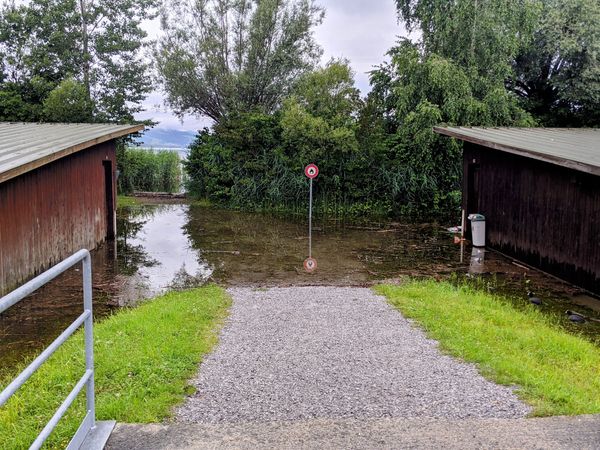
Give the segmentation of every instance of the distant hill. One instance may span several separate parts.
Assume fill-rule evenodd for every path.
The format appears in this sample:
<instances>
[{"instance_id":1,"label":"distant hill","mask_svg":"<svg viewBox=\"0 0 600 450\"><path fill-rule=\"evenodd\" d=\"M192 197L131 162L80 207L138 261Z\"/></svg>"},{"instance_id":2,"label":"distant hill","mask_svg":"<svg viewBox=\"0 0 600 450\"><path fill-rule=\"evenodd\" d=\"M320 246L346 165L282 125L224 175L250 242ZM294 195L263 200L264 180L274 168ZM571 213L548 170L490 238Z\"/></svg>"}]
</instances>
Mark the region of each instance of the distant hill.
<instances>
[{"instance_id":1,"label":"distant hill","mask_svg":"<svg viewBox=\"0 0 600 450\"><path fill-rule=\"evenodd\" d=\"M185 131L172 129L158 128L153 128L146 131L142 137L136 140L144 147L155 148L161 148L186 149L192 142L197 133L193 131Z\"/></svg>"}]
</instances>

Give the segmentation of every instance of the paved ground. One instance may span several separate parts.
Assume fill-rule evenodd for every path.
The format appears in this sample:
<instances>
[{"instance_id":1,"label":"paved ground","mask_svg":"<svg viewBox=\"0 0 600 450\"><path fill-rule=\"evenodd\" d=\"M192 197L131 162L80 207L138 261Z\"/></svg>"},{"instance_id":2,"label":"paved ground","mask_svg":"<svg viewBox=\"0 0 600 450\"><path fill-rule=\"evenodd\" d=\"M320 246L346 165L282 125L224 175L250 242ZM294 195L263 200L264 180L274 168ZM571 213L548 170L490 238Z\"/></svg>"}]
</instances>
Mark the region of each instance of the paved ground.
<instances>
[{"instance_id":1,"label":"paved ground","mask_svg":"<svg viewBox=\"0 0 600 450\"><path fill-rule=\"evenodd\" d=\"M198 378L193 382L199 390L176 411L176 423L161 425L118 425L108 445L112 449L267 448L373 448L435 448L600 448L600 417L523 419L530 409L520 402L509 388L495 385L482 378L473 366L441 354L435 341L429 339L378 296L368 289L328 287L262 289L238 288L229 290L234 299L230 318L222 331L219 346L202 363Z\"/></svg>"},{"instance_id":2,"label":"paved ground","mask_svg":"<svg viewBox=\"0 0 600 450\"><path fill-rule=\"evenodd\" d=\"M326 419L273 423L219 424L129 425L118 425L109 442L108 450L131 450L164 449L174 450L207 449L334 449L440 449L500 449L597 450L600 446L600 416L582 416L578 417L559 417L539 419L469 419L452 421L427 419L356 419L336 420Z\"/></svg>"}]
</instances>

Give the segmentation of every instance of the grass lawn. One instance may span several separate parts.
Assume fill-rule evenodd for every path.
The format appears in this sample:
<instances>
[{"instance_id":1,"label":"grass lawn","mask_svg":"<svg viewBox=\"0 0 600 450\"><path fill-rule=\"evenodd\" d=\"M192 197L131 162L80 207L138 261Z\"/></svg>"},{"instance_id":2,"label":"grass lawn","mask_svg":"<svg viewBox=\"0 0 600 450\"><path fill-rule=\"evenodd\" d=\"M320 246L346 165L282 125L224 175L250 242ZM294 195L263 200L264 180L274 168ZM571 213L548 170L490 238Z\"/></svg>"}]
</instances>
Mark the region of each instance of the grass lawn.
<instances>
[{"instance_id":1,"label":"grass lawn","mask_svg":"<svg viewBox=\"0 0 600 450\"><path fill-rule=\"evenodd\" d=\"M210 351L217 341L217 331L226 315L231 300L223 289L215 285L182 292L172 292L132 309L123 310L95 325L96 404L98 420L112 419L121 422L158 422L170 417L174 405L182 400L185 394L193 392L187 381L194 376L203 355ZM83 333L77 333L22 387L0 411L0 449L27 449L84 371L83 344ZM47 442L50 448L64 448L83 417L85 396L83 391ZM1 387L7 384L5 379Z\"/></svg>"},{"instance_id":2,"label":"grass lawn","mask_svg":"<svg viewBox=\"0 0 600 450\"><path fill-rule=\"evenodd\" d=\"M450 284L431 281L412 281L400 286L384 285L376 287L377 292L387 297L390 303L401 311L403 315L416 321L431 338L438 340L443 351L467 361L476 363L482 375L500 384L520 386L517 392L522 400L534 406L534 416L590 414L600 413L600 348L581 337L566 333L556 324L536 310L534 306L525 310L518 310L500 298L465 287L458 288Z\"/></svg>"}]
</instances>

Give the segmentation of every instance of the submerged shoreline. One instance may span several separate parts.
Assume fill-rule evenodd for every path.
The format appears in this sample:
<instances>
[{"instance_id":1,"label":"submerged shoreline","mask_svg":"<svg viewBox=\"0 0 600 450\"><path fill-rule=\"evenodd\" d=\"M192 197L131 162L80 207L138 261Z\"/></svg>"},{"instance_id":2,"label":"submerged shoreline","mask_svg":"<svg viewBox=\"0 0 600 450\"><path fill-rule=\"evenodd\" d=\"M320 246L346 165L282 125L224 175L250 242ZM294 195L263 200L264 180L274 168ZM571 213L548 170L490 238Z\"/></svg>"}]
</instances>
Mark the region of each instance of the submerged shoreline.
<instances>
[{"instance_id":1,"label":"submerged shoreline","mask_svg":"<svg viewBox=\"0 0 600 450\"><path fill-rule=\"evenodd\" d=\"M318 269L309 275L301 266L308 253L307 218L283 218L277 215L224 210L192 202L135 201L120 205L118 213L118 239L112 244L105 244L92 252L95 318L99 320L124 306L132 306L143 300L170 290L191 288L213 281L225 286L287 286L298 285L369 286L383 282L402 282L409 278L450 280L456 284L466 283L478 289L506 296L517 308L529 305L525 292L532 290L543 299L542 312L549 315L567 331L583 335L600 345L600 323L571 324L563 313L567 310L581 311L591 317L600 318L600 314L589 306L598 300L589 299L575 288L539 272L515 265L511 260L493 252L484 252L482 261L473 260L470 247L460 248L441 224L385 221L359 222L315 219L313 234L313 255L318 261ZM46 345L81 312L80 273L71 271L0 316L0 367L10 367Z\"/></svg>"}]
</instances>

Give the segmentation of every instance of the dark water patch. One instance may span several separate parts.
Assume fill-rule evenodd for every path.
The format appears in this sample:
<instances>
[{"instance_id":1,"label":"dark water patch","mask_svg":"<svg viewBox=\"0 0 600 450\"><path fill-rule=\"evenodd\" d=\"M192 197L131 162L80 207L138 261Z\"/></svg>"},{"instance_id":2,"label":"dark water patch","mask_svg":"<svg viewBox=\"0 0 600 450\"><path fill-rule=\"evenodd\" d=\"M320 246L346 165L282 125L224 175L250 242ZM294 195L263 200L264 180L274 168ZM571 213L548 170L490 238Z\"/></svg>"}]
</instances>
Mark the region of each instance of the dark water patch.
<instances>
[{"instance_id":1,"label":"dark water patch","mask_svg":"<svg viewBox=\"0 0 600 450\"><path fill-rule=\"evenodd\" d=\"M34 352L49 344L55 338L83 312L83 296L81 266L77 265L33 293L0 315L0 376L21 361L27 359ZM105 245L92 253L92 263L93 305L96 318L108 316L115 307L114 295L126 282L115 270L115 249Z\"/></svg>"},{"instance_id":2,"label":"dark water patch","mask_svg":"<svg viewBox=\"0 0 600 450\"><path fill-rule=\"evenodd\" d=\"M279 217L253 213L243 213L192 206L188 210L189 221L184 228L192 246L213 270L212 277L215 281L231 285L297 285L320 284L351 285L369 284L373 280L395 277L401 274L413 274L424 273L434 264L447 272L464 266L447 232L437 224L416 225L381 223L357 226L337 221L315 220L313 230L312 255L318 262L318 270L309 274L304 271L303 262L308 255L307 224L303 221L290 221Z\"/></svg>"}]
</instances>

